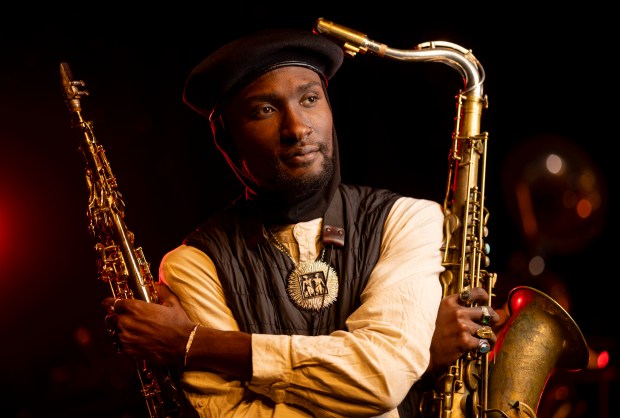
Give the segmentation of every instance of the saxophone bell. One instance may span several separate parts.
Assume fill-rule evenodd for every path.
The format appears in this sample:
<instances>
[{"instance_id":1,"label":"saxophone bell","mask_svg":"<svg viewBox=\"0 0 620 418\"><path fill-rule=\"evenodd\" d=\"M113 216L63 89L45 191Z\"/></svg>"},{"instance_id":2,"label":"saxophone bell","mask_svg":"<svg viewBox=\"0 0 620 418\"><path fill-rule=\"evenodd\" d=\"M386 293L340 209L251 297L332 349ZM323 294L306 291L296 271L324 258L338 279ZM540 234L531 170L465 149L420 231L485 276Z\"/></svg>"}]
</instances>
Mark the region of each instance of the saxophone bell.
<instances>
[{"instance_id":1,"label":"saxophone bell","mask_svg":"<svg viewBox=\"0 0 620 418\"><path fill-rule=\"evenodd\" d=\"M586 367L588 362L588 351L586 342L578 326L567 312L553 298L538 290L530 287L520 286L511 290L508 297L508 304L510 315L505 325L498 336L496 347L491 356L493 367L490 371L489 382L490 387L504 387L502 391L496 390L489 393L487 418L535 416L547 380L554 369L579 370Z\"/></svg>"},{"instance_id":2,"label":"saxophone bell","mask_svg":"<svg viewBox=\"0 0 620 418\"><path fill-rule=\"evenodd\" d=\"M516 417L521 411L535 418L537 405L550 371L555 367L576 369L586 367L588 358L587 346L579 328L565 311L550 296L530 288L520 287L514 289L510 295L512 312L491 352L481 339L481 349L466 353L449 367L432 375L425 375L412 389L408 397L405 415L409 417L474 418ZM328 36L339 42L348 55L371 53L385 58L409 62L440 62L457 70L464 80L464 88L456 95L457 109L448 164L447 186L443 206L445 219L444 223L443 264L445 268L440 277L444 297L458 293L462 303L469 305L472 288L483 287L489 295L488 306L492 303L492 297L498 274L485 270L489 264L486 241L489 214L485 206L485 187L488 134L480 131L482 113L489 105L483 90L485 75L483 67L469 50L450 42L438 41L421 43L411 50L396 49L370 39L362 33L320 18L315 23L314 32Z\"/></svg>"}]
</instances>

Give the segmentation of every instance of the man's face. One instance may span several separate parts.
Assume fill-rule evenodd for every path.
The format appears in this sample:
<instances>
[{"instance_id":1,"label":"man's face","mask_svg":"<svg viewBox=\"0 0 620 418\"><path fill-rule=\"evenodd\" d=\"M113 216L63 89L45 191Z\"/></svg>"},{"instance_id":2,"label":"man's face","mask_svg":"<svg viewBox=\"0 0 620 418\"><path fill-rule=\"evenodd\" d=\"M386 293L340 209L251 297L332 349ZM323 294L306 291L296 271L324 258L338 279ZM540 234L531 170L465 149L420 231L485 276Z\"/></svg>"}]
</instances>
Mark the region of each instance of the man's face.
<instances>
[{"instance_id":1,"label":"man's face","mask_svg":"<svg viewBox=\"0 0 620 418\"><path fill-rule=\"evenodd\" d=\"M300 193L305 194L319 190L324 187L332 176L334 168L333 158L332 113L319 75L310 69L296 66L289 66L276 69L266 73L246 87L225 108L222 115L226 129L229 133L239 157L238 165L242 172L261 188L295 195Z\"/></svg>"}]
</instances>

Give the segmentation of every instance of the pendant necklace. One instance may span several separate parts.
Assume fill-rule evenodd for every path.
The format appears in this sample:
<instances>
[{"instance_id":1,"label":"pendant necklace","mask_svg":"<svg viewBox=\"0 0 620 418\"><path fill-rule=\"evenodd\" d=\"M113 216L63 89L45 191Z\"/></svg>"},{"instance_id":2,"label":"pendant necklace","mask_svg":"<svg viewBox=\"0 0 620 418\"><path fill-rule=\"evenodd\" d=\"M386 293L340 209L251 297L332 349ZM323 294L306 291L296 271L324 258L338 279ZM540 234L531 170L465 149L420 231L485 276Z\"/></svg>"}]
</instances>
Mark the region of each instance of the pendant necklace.
<instances>
[{"instance_id":1,"label":"pendant necklace","mask_svg":"<svg viewBox=\"0 0 620 418\"><path fill-rule=\"evenodd\" d=\"M287 293L295 305L301 309L311 311L319 311L330 306L336 300L338 293L338 277L336 272L333 267L324 261L326 250L324 245L316 261L307 261L297 264L286 246L279 241L273 232L269 229L265 228L269 234L270 240L274 245L292 261L295 267L288 277L287 288Z\"/></svg>"}]
</instances>

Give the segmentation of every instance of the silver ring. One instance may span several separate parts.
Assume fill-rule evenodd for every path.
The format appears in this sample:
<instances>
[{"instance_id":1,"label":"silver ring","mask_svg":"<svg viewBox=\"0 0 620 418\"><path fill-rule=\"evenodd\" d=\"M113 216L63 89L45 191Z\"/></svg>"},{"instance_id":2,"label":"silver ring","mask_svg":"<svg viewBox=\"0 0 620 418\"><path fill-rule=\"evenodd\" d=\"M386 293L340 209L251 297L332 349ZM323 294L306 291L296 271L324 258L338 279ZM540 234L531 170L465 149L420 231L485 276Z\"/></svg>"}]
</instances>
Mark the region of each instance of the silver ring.
<instances>
[{"instance_id":1,"label":"silver ring","mask_svg":"<svg viewBox=\"0 0 620 418\"><path fill-rule=\"evenodd\" d=\"M490 323L491 317L487 306L481 306L482 315L481 320L482 324L486 325Z\"/></svg>"},{"instance_id":2,"label":"silver ring","mask_svg":"<svg viewBox=\"0 0 620 418\"><path fill-rule=\"evenodd\" d=\"M478 344L478 352L482 354L485 354L489 352L491 348L489 342L485 339L480 339L479 343Z\"/></svg>"},{"instance_id":3,"label":"silver ring","mask_svg":"<svg viewBox=\"0 0 620 418\"><path fill-rule=\"evenodd\" d=\"M465 304L467 304L470 302L472 295L471 291L468 288L467 290L463 290L463 291L459 293L459 301Z\"/></svg>"},{"instance_id":4,"label":"silver ring","mask_svg":"<svg viewBox=\"0 0 620 418\"><path fill-rule=\"evenodd\" d=\"M121 300L120 298L116 298L114 301L112 306L111 307L111 311L114 312L115 312L116 309L115 308L116 303Z\"/></svg>"}]
</instances>

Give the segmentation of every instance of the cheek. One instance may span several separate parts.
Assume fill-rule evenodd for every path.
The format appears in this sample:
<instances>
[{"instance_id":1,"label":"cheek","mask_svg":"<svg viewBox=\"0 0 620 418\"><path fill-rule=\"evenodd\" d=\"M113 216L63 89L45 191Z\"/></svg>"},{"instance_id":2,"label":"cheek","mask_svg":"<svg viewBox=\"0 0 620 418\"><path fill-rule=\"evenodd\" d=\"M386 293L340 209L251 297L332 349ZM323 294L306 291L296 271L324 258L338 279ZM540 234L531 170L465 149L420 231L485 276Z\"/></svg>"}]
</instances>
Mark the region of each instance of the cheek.
<instances>
[{"instance_id":1,"label":"cheek","mask_svg":"<svg viewBox=\"0 0 620 418\"><path fill-rule=\"evenodd\" d=\"M325 150L330 158L333 154L333 127L331 113L330 116L318 119L314 124L315 129L320 133L321 137L325 138Z\"/></svg>"},{"instance_id":2,"label":"cheek","mask_svg":"<svg viewBox=\"0 0 620 418\"><path fill-rule=\"evenodd\" d=\"M272 142L263 137L261 139L256 135L238 136L241 140L236 141L235 146L238 152L239 160L238 162L245 175L253 179L256 183L260 183L259 179L263 179L270 176L271 171L273 171L274 149Z\"/></svg>"},{"instance_id":3,"label":"cheek","mask_svg":"<svg viewBox=\"0 0 620 418\"><path fill-rule=\"evenodd\" d=\"M277 135L274 135L274 128L269 124L261 124L247 124L242 128L231 131L235 146L241 159L246 160L259 159L271 154L273 151L274 143L277 143Z\"/></svg>"}]
</instances>

